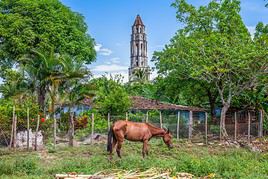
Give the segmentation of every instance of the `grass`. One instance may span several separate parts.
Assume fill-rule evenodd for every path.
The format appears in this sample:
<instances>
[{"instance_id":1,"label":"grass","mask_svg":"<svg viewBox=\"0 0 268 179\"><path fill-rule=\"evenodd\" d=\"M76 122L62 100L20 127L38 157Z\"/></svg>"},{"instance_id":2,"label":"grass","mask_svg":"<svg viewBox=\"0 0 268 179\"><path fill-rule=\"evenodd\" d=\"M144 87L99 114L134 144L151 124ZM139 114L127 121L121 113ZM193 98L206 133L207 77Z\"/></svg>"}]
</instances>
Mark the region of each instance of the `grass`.
<instances>
[{"instance_id":1,"label":"grass","mask_svg":"<svg viewBox=\"0 0 268 179\"><path fill-rule=\"evenodd\" d=\"M5 150L0 150L0 178L52 178L57 173L61 173L76 172L80 174L92 174L100 171L117 169L130 170L137 170L144 171L151 168L158 168L162 170L169 170L174 174L177 172L189 172L197 177L204 176L214 173L216 178L268 178L268 154L262 153L254 153L243 149L227 148L218 145L210 146L199 146L182 142L175 142L175 148L170 150L159 140L150 141L150 156L143 160L141 154L142 143L124 143L122 151L122 160L114 154L113 160L109 163L105 144L98 144L73 148L63 147L50 152L46 151L38 152L21 152L23 151L12 152Z\"/></svg>"}]
</instances>

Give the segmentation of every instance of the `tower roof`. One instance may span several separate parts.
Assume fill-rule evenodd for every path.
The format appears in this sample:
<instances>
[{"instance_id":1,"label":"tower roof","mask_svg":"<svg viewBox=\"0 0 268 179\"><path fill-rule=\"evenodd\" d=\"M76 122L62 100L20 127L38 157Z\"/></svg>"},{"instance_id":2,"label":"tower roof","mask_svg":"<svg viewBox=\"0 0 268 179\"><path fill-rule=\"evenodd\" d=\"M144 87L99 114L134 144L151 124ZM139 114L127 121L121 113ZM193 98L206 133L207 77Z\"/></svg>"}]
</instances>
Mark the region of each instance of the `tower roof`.
<instances>
[{"instance_id":1,"label":"tower roof","mask_svg":"<svg viewBox=\"0 0 268 179\"><path fill-rule=\"evenodd\" d=\"M133 25L134 26L140 25L144 26L144 25L141 19L140 15L137 15L137 16Z\"/></svg>"}]
</instances>

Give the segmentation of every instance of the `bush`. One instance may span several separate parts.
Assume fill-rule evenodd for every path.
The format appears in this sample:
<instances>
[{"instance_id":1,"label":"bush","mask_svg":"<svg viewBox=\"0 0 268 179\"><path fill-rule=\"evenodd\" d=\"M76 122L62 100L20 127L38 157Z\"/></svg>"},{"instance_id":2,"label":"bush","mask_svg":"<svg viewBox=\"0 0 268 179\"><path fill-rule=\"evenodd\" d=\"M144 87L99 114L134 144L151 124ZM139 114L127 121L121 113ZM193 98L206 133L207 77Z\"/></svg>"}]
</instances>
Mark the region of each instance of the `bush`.
<instances>
[{"instance_id":1,"label":"bush","mask_svg":"<svg viewBox=\"0 0 268 179\"><path fill-rule=\"evenodd\" d=\"M92 113L94 113L94 132L97 133L106 133L108 129L108 127L107 116L95 110L89 110L85 112L81 115L81 116L77 118L77 123L83 123L84 126L85 119L87 119L87 123L85 127L86 128L81 128L75 131L76 138L80 139L87 136L87 135L91 134L92 124Z\"/></svg>"}]
</instances>

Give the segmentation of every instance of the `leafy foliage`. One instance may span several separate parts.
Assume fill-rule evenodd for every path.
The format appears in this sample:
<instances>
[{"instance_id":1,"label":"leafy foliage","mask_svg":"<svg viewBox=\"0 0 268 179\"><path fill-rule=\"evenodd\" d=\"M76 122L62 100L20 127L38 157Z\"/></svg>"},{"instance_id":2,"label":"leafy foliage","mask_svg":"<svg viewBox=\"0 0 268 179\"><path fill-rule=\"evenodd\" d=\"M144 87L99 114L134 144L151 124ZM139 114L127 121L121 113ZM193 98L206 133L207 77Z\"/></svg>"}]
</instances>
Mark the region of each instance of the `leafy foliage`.
<instances>
[{"instance_id":1,"label":"leafy foliage","mask_svg":"<svg viewBox=\"0 0 268 179\"><path fill-rule=\"evenodd\" d=\"M178 83L180 78L189 81L197 81L203 87L214 88L220 98L223 107L221 114L221 122L223 130L223 135L227 135L225 128L225 114L231 104L233 97L238 96L245 90L258 87L263 82L259 79L264 76L264 71L267 67L267 51L259 46L252 40L250 35L240 16L240 1L236 0L225 0L220 2L214 1L210 2L207 6L201 6L197 8L189 4L184 0L177 0L173 5L177 10L177 19L181 22L185 24L184 28L178 31L176 35L171 40L170 44L161 52L155 54L156 67L161 75L168 76L172 76Z\"/></svg>"},{"instance_id":2,"label":"leafy foliage","mask_svg":"<svg viewBox=\"0 0 268 179\"><path fill-rule=\"evenodd\" d=\"M13 1L5 0L0 1L0 36L1 42L0 55L1 63L4 65L10 65L5 62L16 62L24 55L31 54L31 49L36 49L40 51L48 51L52 48L54 49L54 53L67 54L78 61L82 61L89 63L95 58L94 43L93 39L87 34L87 26L83 18L80 14L73 12L59 1L57 0L38 1L26 0L17 0Z\"/></svg>"},{"instance_id":3,"label":"leafy foliage","mask_svg":"<svg viewBox=\"0 0 268 179\"><path fill-rule=\"evenodd\" d=\"M96 104L98 109L102 112L106 114L109 113L116 114L124 112L128 110L131 104L127 93L125 89L121 84L121 78L116 76L113 80L112 76L110 80L105 77L101 77L103 78L98 79L97 83L98 89L96 96Z\"/></svg>"}]
</instances>

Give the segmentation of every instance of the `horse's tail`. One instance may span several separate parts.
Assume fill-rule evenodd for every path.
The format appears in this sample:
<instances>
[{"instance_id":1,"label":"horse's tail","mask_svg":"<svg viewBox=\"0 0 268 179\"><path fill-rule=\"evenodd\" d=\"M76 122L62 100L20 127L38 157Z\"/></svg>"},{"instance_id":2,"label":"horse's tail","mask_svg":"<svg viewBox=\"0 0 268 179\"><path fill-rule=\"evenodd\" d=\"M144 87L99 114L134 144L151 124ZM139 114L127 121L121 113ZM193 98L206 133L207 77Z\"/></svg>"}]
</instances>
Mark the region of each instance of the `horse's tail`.
<instances>
[{"instance_id":1,"label":"horse's tail","mask_svg":"<svg viewBox=\"0 0 268 179\"><path fill-rule=\"evenodd\" d=\"M107 151L110 152L112 152L113 148L112 150L112 146L113 140L116 140L112 127L111 127L108 133L107 147Z\"/></svg>"}]
</instances>

